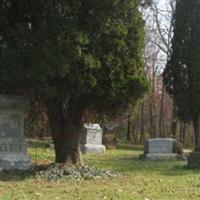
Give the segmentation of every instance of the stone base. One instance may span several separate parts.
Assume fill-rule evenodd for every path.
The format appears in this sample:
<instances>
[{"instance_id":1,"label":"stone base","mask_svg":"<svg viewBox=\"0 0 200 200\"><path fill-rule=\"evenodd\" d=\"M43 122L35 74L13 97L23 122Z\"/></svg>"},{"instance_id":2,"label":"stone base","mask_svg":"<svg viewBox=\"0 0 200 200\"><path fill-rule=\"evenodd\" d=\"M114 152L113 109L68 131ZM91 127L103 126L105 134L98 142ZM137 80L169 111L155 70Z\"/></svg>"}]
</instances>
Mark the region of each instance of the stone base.
<instances>
[{"instance_id":1,"label":"stone base","mask_svg":"<svg viewBox=\"0 0 200 200\"><path fill-rule=\"evenodd\" d=\"M96 145L86 144L81 147L81 151L84 153L95 153L93 154L105 153L105 146L103 145Z\"/></svg>"},{"instance_id":2,"label":"stone base","mask_svg":"<svg viewBox=\"0 0 200 200\"><path fill-rule=\"evenodd\" d=\"M16 170L14 169L22 170L26 170L30 169L31 165L31 159L26 155L8 155L4 156L0 156L0 171L5 170Z\"/></svg>"},{"instance_id":3,"label":"stone base","mask_svg":"<svg viewBox=\"0 0 200 200\"><path fill-rule=\"evenodd\" d=\"M165 160L174 159L178 158L178 154L174 153L170 153L156 154L152 154L148 153L150 154L143 154L143 156L142 157L146 159L153 160Z\"/></svg>"},{"instance_id":4,"label":"stone base","mask_svg":"<svg viewBox=\"0 0 200 200\"><path fill-rule=\"evenodd\" d=\"M200 170L200 152L191 152L188 157L188 167L191 168L199 168Z\"/></svg>"}]
</instances>

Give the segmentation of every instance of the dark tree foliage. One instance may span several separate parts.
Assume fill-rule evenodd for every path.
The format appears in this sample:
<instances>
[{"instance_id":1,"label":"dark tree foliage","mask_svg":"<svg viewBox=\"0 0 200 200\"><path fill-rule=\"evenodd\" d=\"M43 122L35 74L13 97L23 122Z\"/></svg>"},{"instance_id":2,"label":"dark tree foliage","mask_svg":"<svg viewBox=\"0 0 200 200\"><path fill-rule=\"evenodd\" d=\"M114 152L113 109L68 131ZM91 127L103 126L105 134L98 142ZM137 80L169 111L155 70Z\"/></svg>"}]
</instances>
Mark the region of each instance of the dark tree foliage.
<instances>
[{"instance_id":1,"label":"dark tree foliage","mask_svg":"<svg viewBox=\"0 0 200 200\"><path fill-rule=\"evenodd\" d=\"M174 37L172 43L172 53L171 58L167 65L164 75L165 84L169 93L173 95L175 108L176 108L177 114L182 120L187 121L192 121L194 126L195 137L196 143L196 150L200 150L200 0L178 0L177 3L175 18L174 31Z\"/></svg>"},{"instance_id":2,"label":"dark tree foliage","mask_svg":"<svg viewBox=\"0 0 200 200\"><path fill-rule=\"evenodd\" d=\"M86 0L2 0L0 4L0 87L1 93L24 93L34 95L46 107L52 132L52 137L54 142L56 155L56 162L66 162L70 160L74 163L79 162L78 150L82 115L85 108L94 109L108 112L115 111L126 106L142 97L148 86L143 70L142 56L144 31L142 17L139 11L139 6L140 2L136 0Z\"/></svg>"}]
</instances>

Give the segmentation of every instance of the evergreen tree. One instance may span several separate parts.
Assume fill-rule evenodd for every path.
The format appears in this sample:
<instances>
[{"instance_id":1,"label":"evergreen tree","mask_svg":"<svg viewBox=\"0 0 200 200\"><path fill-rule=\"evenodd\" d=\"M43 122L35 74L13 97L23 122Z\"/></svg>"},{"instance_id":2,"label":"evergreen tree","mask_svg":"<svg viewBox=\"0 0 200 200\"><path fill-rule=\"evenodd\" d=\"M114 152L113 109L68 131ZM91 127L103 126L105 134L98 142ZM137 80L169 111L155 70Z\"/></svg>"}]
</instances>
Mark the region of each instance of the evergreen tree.
<instances>
[{"instance_id":1,"label":"evergreen tree","mask_svg":"<svg viewBox=\"0 0 200 200\"><path fill-rule=\"evenodd\" d=\"M187 121L192 121L194 129L195 137L195 147L196 151L200 151L200 0L178 0L176 8L174 28L174 35L172 43L172 53L171 58L168 63L166 69L164 73L164 78L167 90L174 98L174 104L177 114L182 120Z\"/></svg>"},{"instance_id":2,"label":"evergreen tree","mask_svg":"<svg viewBox=\"0 0 200 200\"><path fill-rule=\"evenodd\" d=\"M54 142L56 157L56 162L62 163L70 160L74 163L79 162L79 156L78 152L82 114L85 108L94 109L109 112L124 108L129 104L137 101L142 96L148 87L143 70L142 56L144 31L142 17L139 11L139 1L131 0L102 0L98 1L94 0L70 0L66 1L60 0L5 0L0 3L0 87L1 93L19 93L32 94L46 107L52 132L52 137Z\"/></svg>"}]
</instances>

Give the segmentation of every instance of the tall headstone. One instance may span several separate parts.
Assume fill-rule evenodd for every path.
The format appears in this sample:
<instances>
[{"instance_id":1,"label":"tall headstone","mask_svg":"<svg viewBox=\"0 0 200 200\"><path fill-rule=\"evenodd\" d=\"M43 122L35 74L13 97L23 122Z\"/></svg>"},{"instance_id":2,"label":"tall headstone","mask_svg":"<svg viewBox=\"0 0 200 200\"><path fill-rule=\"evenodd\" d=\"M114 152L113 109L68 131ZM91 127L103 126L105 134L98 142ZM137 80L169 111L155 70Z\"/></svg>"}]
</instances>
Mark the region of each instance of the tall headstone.
<instances>
[{"instance_id":1,"label":"tall headstone","mask_svg":"<svg viewBox=\"0 0 200 200\"><path fill-rule=\"evenodd\" d=\"M144 150L144 157L148 159L168 159L175 158L177 157L176 146L176 140L171 138L152 138L145 141Z\"/></svg>"},{"instance_id":2,"label":"tall headstone","mask_svg":"<svg viewBox=\"0 0 200 200\"><path fill-rule=\"evenodd\" d=\"M83 153L104 153L105 151L105 147L106 146L102 145L102 129L99 124L93 124L89 123L91 124L84 124L82 135L81 142L81 149Z\"/></svg>"},{"instance_id":3,"label":"tall headstone","mask_svg":"<svg viewBox=\"0 0 200 200\"><path fill-rule=\"evenodd\" d=\"M17 169L24 170L28 169L30 166L31 162L29 157L27 156L26 151L26 143L24 137L24 113L27 107L27 103L21 98L17 96L9 95L0 95L0 171L4 169L9 170Z\"/></svg>"}]
</instances>

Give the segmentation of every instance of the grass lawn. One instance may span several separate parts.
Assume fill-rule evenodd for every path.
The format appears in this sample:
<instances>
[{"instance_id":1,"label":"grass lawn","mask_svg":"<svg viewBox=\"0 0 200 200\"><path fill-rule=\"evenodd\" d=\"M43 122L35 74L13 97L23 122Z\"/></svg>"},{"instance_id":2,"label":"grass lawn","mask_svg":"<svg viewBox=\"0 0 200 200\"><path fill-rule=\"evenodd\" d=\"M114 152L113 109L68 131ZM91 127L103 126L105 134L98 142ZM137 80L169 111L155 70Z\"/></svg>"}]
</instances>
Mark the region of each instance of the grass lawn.
<instances>
[{"instance_id":1,"label":"grass lawn","mask_svg":"<svg viewBox=\"0 0 200 200\"><path fill-rule=\"evenodd\" d=\"M69 181L63 183L51 182L47 182L43 180L37 179L32 175L24 173L24 175L20 176L16 174L6 174L0 173L0 199L3 200L122 200L196 200L200 199L200 171L187 169L186 165L186 161L143 161L139 159L139 156L142 152L142 148L137 146L133 147L129 145L118 145L117 150L107 150L105 154L101 155L84 155L84 161L87 165L105 169L111 169L117 172L118 174L117 178L91 180ZM28 154L32 157L33 164L38 165L46 163L47 164L52 162L54 158L54 152L48 148L45 148L45 144L42 142L32 143L29 144Z\"/></svg>"}]
</instances>

